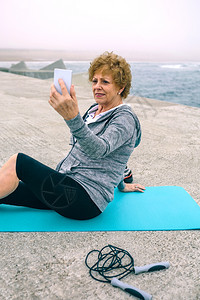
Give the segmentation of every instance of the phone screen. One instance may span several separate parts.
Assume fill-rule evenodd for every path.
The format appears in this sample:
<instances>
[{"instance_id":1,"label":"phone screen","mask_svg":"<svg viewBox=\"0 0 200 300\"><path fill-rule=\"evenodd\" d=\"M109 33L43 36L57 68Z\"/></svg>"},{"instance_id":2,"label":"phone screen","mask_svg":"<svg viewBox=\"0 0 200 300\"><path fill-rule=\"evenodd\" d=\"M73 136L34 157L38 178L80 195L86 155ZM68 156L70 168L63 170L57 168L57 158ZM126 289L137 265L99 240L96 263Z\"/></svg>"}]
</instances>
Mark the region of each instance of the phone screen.
<instances>
[{"instance_id":1,"label":"phone screen","mask_svg":"<svg viewBox=\"0 0 200 300\"><path fill-rule=\"evenodd\" d=\"M58 80L61 79L63 80L70 95L70 89L72 81L72 70L59 69L55 68L57 69L54 69L54 84L57 91L61 94L62 94L62 93Z\"/></svg>"}]
</instances>

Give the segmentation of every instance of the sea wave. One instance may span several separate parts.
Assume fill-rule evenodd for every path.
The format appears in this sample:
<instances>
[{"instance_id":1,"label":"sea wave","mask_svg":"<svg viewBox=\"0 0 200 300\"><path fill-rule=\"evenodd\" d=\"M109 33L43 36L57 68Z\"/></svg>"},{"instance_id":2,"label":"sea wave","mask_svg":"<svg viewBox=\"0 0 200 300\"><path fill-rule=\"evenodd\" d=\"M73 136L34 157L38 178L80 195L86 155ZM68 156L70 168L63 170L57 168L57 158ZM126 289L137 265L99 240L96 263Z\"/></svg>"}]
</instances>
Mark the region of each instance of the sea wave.
<instances>
[{"instance_id":1,"label":"sea wave","mask_svg":"<svg viewBox=\"0 0 200 300\"><path fill-rule=\"evenodd\" d=\"M199 70L200 68L200 63L198 62L190 62L188 63L183 63L167 64L162 64L161 63L160 68L173 69L179 70L182 69L186 70L187 69Z\"/></svg>"},{"instance_id":2,"label":"sea wave","mask_svg":"<svg viewBox=\"0 0 200 300\"><path fill-rule=\"evenodd\" d=\"M180 64L173 64L171 65L162 65L159 67L164 68L175 69L179 69L184 67L184 65Z\"/></svg>"}]
</instances>

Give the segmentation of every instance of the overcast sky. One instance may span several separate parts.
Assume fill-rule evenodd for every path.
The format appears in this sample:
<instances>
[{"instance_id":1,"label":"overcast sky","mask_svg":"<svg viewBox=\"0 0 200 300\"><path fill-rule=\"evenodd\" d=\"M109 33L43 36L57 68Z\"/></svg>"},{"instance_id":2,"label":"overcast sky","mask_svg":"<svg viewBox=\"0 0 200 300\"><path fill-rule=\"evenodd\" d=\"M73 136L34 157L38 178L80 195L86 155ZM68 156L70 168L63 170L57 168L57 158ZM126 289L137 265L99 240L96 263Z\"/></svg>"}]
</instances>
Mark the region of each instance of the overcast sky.
<instances>
[{"instance_id":1,"label":"overcast sky","mask_svg":"<svg viewBox=\"0 0 200 300\"><path fill-rule=\"evenodd\" d=\"M112 50L119 53L128 51L136 57L166 59L173 59L200 60L200 0L98 0L0 0L1 9L0 26L0 48L15 48L44 49L98 51Z\"/></svg>"}]
</instances>

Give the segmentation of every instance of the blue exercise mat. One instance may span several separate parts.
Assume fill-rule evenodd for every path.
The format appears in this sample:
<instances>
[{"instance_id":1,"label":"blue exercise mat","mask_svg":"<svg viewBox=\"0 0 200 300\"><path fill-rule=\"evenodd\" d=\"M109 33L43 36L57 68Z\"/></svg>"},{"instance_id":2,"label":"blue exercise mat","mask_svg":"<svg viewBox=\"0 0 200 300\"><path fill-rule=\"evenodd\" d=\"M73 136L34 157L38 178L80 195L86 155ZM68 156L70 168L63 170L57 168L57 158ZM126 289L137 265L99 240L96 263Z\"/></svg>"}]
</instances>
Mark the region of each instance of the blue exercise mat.
<instances>
[{"instance_id":1,"label":"blue exercise mat","mask_svg":"<svg viewBox=\"0 0 200 300\"><path fill-rule=\"evenodd\" d=\"M114 200L108 206L104 212L99 216L93 219L84 221L71 220L61 216L53 211L32 209L23 207L4 205L0 205L0 231L5 232L37 232L76 231L143 231L166 230L187 230L200 228L200 208L194 200L183 188L175 186L162 186L158 187L147 187L144 193L135 192L133 193L123 193L116 189Z\"/></svg>"}]
</instances>

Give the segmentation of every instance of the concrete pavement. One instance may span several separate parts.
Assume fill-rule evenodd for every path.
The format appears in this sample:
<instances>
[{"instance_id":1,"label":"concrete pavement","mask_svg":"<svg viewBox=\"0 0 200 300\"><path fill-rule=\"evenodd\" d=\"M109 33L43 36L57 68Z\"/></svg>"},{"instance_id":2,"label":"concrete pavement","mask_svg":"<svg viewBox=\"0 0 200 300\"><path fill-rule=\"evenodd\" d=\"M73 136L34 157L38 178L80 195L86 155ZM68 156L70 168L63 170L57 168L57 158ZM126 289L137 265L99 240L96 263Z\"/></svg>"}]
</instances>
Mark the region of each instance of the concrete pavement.
<instances>
[{"instance_id":1,"label":"concrete pavement","mask_svg":"<svg viewBox=\"0 0 200 300\"><path fill-rule=\"evenodd\" d=\"M84 300L102 299L109 300L133 299L133 297L110 285L97 282L91 279L84 264L85 257L91 249L100 249L109 243L125 249L131 253L135 260L135 265L142 265L158 261L169 261L171 265L169 270L148 274L142 274L138 276L130 275L123 281L142 289L153 295L153 300L195 300L200 299L200 252L199 247L200 239L199 230L193 231L134 232L77 232L47 233L0 233L0 248L1 252L0 267L0 299L63 300L79 299ZM200 180L199 170L200 160L200 109L144 98L130 97L126 100L133 108L142 123L142 142L132 155L129 161L129 165L134 173L134 181L148 186L169 185L183 186L200 206L199 184ZM0 72L0 166L14 153L23 152L54 168L69 149L69 131L64 121L51 107L48 103L48 99L51 80L41 80ZM85 74L73 76L81 113L82 113L93 103L91 90Z\"/></svg>"}]
</instances>

